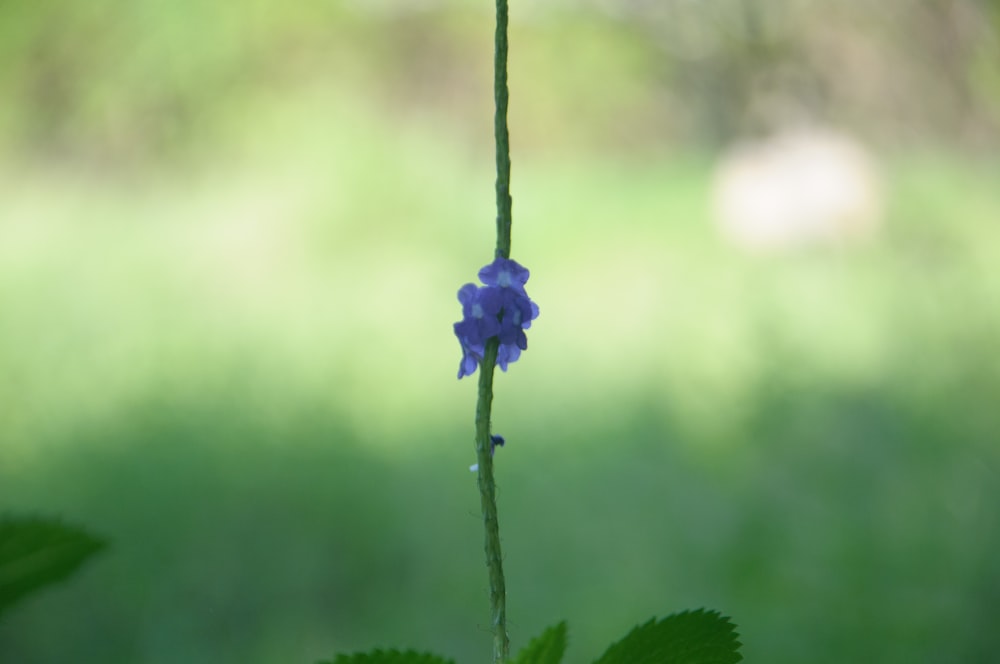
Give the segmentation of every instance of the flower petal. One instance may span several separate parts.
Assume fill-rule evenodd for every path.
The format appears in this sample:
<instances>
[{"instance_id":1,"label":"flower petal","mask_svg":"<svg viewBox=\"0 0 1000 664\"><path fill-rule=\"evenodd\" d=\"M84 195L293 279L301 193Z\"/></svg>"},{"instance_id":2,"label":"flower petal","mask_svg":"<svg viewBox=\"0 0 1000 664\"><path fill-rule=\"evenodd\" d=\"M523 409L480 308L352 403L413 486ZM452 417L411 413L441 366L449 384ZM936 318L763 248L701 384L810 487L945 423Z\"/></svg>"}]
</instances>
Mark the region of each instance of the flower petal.
<instances>
[{"instance_id":1,"label":"flower petal","mask_svg":"<svg viewBox=\"0 0 1000 664\"><path fill-rule=\"evenodd\" d=\"M479 272L479 277L485 285L506 288L512 288L522 292L525 284L530 276L530 272L514 260L502 258L496 258L492 263L482 268Z\"/></svg>"}]
</instances>

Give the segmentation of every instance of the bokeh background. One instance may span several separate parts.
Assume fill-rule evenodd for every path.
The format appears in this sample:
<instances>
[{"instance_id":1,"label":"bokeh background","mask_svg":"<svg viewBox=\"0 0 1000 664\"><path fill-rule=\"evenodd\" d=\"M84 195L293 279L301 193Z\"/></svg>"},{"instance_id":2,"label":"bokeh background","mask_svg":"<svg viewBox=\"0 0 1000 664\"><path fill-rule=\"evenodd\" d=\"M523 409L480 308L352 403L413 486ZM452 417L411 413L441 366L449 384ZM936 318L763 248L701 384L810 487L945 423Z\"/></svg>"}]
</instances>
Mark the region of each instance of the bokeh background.
<instances>
[{"instance_id":1,"label":"bokeh background","mask_svg":"<svg viewBox=\"0 0 1000 664\"><path fill-rule=\"evenodd\" d=\"M1000 529L1000 4L994 0L710 0L513 1L511 35L514 257L533 270L528 290L542 308L525 357L497 380L494 426L509 442L496 459L514 649L558 619L570 621L569 662L588 662L638 621L686 608L717 608L738 622L748 662L992 662L1000 645ZM460 353L449 326L461 315L454 293L493 257L492 76L493 5L485 0L228 1L91 0L85 3L7 0L0 5L0 510L61 516L110 537L113 546L72 580L24 602L0 622L0 660L14 664L309 662L343 651L395 645L434 650L463 662L484 661L490 642L472 435L475 383L455 380ZM720 174L734 146L789 131L832 131L865 158L864 174L834 160L822 182L847 181L844 208L835 215L819 204L786 214L790 229L819 216L827 231L798 242L749 246L717 220ZM749 191L812 192L764 167ZM823 173L821 156L775 172ZM858 208L865 211L861 234L838 231Z\"/></svg>"}]
</instances>

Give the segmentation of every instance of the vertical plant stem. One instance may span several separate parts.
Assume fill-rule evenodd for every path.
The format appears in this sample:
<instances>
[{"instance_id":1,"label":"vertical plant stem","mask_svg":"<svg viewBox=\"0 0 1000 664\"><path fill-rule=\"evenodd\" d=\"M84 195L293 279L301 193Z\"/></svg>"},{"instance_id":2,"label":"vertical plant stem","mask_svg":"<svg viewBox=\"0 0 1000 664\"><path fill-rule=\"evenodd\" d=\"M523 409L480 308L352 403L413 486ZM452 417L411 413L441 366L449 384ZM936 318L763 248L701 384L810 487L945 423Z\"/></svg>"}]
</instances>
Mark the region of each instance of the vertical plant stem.
<instances>
[{"instance_id":1,"label":"vertical plant stem","mask_svg":"<svg viewBox=\"0 0 1000 664\"><path fill-rule=\"evenodd\" d=\"M510 193L510 156L509 135L507 123L508 98L507 71L508 47L508 9L507 0L496 0L496 18L494 80L495 111L494 128L496 151L496 168L497 242L496 253L497 257L509 258L511 246L511 213L512 201Z\"/></svg>"},{"instance_id":2,"label":"vertical plant stem","mask_svg":"<svg viewBox=\"0 0 1000 664\"><path fill-rule=\"evenodd\" d=\"M505 581L503 570L493 465L492 445L490 429L493 378L498 348L498 341L495 337L487 342L480 372L479 389L476 413L476 445L478 468L478 480L485 533L485 552L489 578L491 629L493 633L493 664L504 664L509 657L509 637L506 630Z\"/></svg>"},{"instance_id":3,"label":"vertical plant stem","mask_svg":"<svg viewBox=\"0 0 1000 664\"><path fill-rule=\"evenodd\" d=\"M509 638L506 627L506 598L493 466L491 427L491 413L493 394L493 380L499 344L495 336L487 342L480 370L478 397L476 412L476 444L478 467L478 480L485 533L485 552L488 571L491 615L491 628L493 635L493 664L505 664L509 657ZM497 176L496 180L497 230L496 257L510 257L511 213L509 137L507 122L508 90L507 83L507 37L508 15L507 0L496 0L495 63L494 78L495 114L494 124Z\"/></svg>"}]
</instances>

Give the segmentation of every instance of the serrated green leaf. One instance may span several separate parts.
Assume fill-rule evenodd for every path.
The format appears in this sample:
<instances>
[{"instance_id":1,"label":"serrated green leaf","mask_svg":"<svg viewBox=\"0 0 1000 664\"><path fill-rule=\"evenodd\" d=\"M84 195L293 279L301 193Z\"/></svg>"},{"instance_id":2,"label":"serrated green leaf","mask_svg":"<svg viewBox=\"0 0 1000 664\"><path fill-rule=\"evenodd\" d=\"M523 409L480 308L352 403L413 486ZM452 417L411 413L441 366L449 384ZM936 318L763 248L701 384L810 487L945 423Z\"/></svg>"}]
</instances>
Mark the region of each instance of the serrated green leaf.
<instances>
[{"instance_id":1,"label":"serrated green leaf","mask_svg":"<svg viewBox=\"0 0 1000 664\"><path fill-rule=\"evenodd\" d=\"M61 580L73 573L85 560L106 546L105 541L88 533L84 530L49 519L2 516L0 520L0 614L21 598L45 586Z\"/></svg>"},{"instance_id":2,"label":"serrated green leaf","mask_svg":"<svg viewBox=\"0 0 1000 664\"><path fill-rule=\"evenodd\" d=\"M446 659L429 653L421 653L411 650L404 651L392 650L385 651L377 649L368 653L357 653L348 655L342 654L338 655L332 660L325 660L317 664L454 664L453 660Z\"/></svg>"},{"instance_id":3,"label":"serrated green leaf","mask_svg":"<svg viewBox=\"0 0 1000 664\"><path fill-rule=\"evenodd\" d=\"M565 651L567 627L565 622L561 622L551 627L530 642L518 655L513 664L559 664Z\"/></svg>"},{"instance_id":4,"label":"serrated green leaf","mask_svg":"<svg viewBox=\"0 0 1000 664\"><path fill-rule=\"evenodd\" d=\"M734 664L742 660L742 655L738 652L741 645L733 624L717 612L700 609L673 614L657 622L655 618L644 624L635 628L620 641L610 646L595 664Z\"/></svg>"}]
</instances>

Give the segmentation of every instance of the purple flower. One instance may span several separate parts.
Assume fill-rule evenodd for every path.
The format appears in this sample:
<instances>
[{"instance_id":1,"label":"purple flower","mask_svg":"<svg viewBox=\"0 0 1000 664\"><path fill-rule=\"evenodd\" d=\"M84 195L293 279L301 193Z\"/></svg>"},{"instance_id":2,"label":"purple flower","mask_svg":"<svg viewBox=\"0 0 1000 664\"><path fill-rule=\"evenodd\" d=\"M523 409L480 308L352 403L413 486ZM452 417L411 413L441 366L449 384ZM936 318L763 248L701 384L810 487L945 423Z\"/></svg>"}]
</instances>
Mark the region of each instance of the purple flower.
<instances>
[{"instance_id":1,"label":"purple flower","mask_svg":"<svg viewBox=\"0 0 1000 664\"><path fill-rule=\"evenodd\" d=\"M485 285L466 284L459 291L458 298L463 308L463 319L454 325L454 331L461 345L463 353L458 374L459 378L472 374L483 358L487 341L494 337L498 337L499 344L497 364L506 372L508 364L517 360L522 350L527 350L527 339L524 331L539 314L538 306L529 299L524 287L530 275L528 270L511 259L498 258L478 272L480 279Z\"/></svg>"},{"instance_id":2,"label":"purple flower","mask_svg":"<svg viewBox=\"0 0 1000 664\"><path fill-rule=\"evenodd\" d=\"M482 268L478 274L481 281L488 286L493 286L501 288L510 288L525 295L524 286L529 278L530 274L528 270L513 260L501 258L496 258L494 262Z\"/></svg>"},{"instance_id":3,"label":"purple flower","mask_svg":"<svg viewBox=\"0 0 1000 664\"><path fill-rule=\"evenodd\" d=\"M505 440L503 436L495 434L490 436L491 440L490 445L490 455L493 456L495 452L496 447L500 446L501 447L505 445ZM478 471L478 463L471 465L470 467L470 471L474 472Z\"/></svg>"},{"instance_id":4,"label":"purple flower","mask_svg":"<svg viewBox=\"0 0 1000 664\"><path fill-rule=\"evenodd\" d=\"M458 337L465 340L465 345L472 347L483 347L487 339L500 333L502 327L498 315L503 305L497 297L485 292L487 288L480 288L470 283L462 287L457 296L463 307L463 320L455 324L455 332Z\"/></svg>"}]
</instances>

